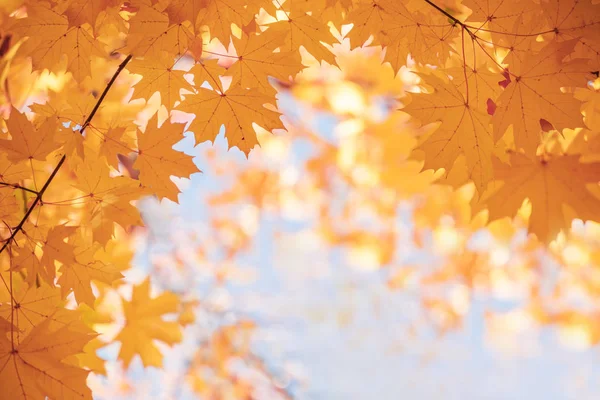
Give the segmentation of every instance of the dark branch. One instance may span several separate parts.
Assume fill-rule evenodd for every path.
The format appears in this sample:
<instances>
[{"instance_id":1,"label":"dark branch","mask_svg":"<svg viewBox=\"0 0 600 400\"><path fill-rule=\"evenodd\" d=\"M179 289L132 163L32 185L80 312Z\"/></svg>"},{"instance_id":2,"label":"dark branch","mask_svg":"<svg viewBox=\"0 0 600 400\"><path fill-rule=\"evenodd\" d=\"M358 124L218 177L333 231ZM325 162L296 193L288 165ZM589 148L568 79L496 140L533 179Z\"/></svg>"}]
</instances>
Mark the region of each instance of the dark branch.
<instances>
[{"instance_id":1,"label":"dark branch","mask_svg":"<svg viewBox=\"0 0 600 400\"><path fill-rule=\"evenodd\" d=\"M51 183L66 160L66 155L63 155L49 177L46 181L20 222L15 228L0 250L1 254L14 239L17 234L21 231L24 224L27 220L36 206L41 202L43 195ZM79 131L82 134L95 115L101 104L120 73L132 58L129 54L118 67L111 79L108 83L85 122L82 125Z\"/></svg>"},{"instance_id":2,"label":"dark branch","mask_svg":"<svg viewBox=\"0 0 600 400\"><path fill-rule=\"evenodd\" d=\"M37 191L18 185L4 182L0 182L0 186L7 187L11 187L15 189L18 189L32 193L37 195L38 193Z\"/></svg>"}]
</instances>

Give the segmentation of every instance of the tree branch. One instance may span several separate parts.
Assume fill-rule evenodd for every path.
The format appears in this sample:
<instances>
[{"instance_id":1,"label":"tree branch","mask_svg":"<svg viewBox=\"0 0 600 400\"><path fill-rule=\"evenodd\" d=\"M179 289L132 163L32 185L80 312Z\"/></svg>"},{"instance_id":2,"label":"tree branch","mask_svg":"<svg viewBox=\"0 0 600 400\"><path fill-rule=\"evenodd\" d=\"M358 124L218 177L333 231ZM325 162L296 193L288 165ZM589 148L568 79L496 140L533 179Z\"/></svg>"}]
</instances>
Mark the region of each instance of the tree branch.
<instances>
[{"instance_id":1,"label":"tree branch","mask_svg":"<svg viewBox=\"0 0 600 400\"><path fill-rule=\"evenodd\" d=\"M423 0L427 3L434 8L453 21L454 23L459 25L468 31L468 27L463 23L453 16L447 12L431 1L429 0ZM470 31L468 32L472 34Z\"/></svg>"},{"instance_id":2,"label":"tree branch","mask_svg":"<svg viewBox=\"0 0 600 400\"><path fill-rule=\"evenodd\" d=\"M24 224L27 220L36 206L41 202L43 195L51 183L66 160L66 154L61 157L61 158L49 177L46 181L29 208L21 220L19 224L18 224L0 250L0 255L14 239L17 234L21 231ZM118 76L132 58L132 55L128 55L118 67L111 79L108 83L86 120L78 131L82 134L89 124L95 115L104 99Z\"/></svg>"},{"instance_id":3,"label":"tree branch","mask_svg":"<svg viewBox=\"0 0 600 400\"><path fill-rule=\"evenodd\" d=\"M9 187L13 187L11 188L23 190L37 195L39 193L36 191L19 185L3 182L0 182L0 186Z\"/></svg>"}]
</instances>

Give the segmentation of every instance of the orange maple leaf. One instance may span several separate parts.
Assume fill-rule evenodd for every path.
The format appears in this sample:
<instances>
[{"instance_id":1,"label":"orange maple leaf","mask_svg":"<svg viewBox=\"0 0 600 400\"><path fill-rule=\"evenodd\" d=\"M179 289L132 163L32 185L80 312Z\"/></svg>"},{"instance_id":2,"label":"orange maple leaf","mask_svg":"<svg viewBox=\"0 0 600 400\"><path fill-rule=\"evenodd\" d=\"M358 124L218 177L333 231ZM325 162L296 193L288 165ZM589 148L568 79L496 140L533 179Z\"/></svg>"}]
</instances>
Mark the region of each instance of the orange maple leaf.
<instances>
[{"instance_id":1,"label":"orange maple leaf","mask_svg":"<svg viewBox=\"0 0 600 400\"><path fill-rule=\"evenodd\" d=\"M236 62L228 68L226 75L233 77L233 85L237 84L249 88L258 88L264 93L268 94L275 93L275 89L269 83L269 76L284 82L288 82L290 77L294 77L302 68L299 53L286 51L274 51L283 45L283 36L273 34L271 30L267 31L259 35L254 34L250 35L243 34L240 39L232 38L236 49L237 57Z\"/></svg>"},{"instance_id":2,"label":"orange maple leaf","mask_svg":"<svg viewBox=\"0 0 600 400\"><path fill-rule=\"evenodd\" d=\"M439 127L419 146L425 153L425 163L424 168L445 168L447 172L451 169L458 157L464 155L472 178L478 188L483 189L493 176L493 172L491 168L491 156L495 141L493 137L490 116L483 110L470 103L463 90L448 80L432 74L423 77L426 83L432 86L435 91L431 94L414 94L411 102L403 110L418 119L423 125L439 121Z\"/></svg>"},{"instance_id":3,"label":"orange maple leaf","mask_svg":"<svg viewBox=\"0 0 600 400\"><path fill-rule=\"evenodd\" d=\"M135 84L133 98L148 98L157 91L161 94L161 101L168 109L172 108L175 103L180 100L180 91L183 89L190 92L194 89L184 78L185 71L174 69L175 65L179 59L174 57L166 52L159 52L156 56L133 60L128 65L128 70L133 73L141 75L142 79Z\"/></svg>"},{"instance_id":4,"label":"orange maple leaf","mask_svg":"<svg viewBox=\"0 0 600 400\"><path fill-rule=\"evenodd\" d=\"M190 126L190 130L194 132L197 143L215 139L221 126L224 125L227 139L230 147L237 147L247 155L258 142L253 126L254 122L269 131L283 127L278 112L268 109L264 105L273 103L273 98L263 94L254 89L246 89L239 86L233 86L224 92L220 92L203 88L199 88L197 93L186 97L185 101L177 108L183 111L196 114Z\"/></svg>"},{"instance_id":5,"label":"orange maple leaf","mask_svg":"<svg viewBox=\"0 0 600 400\"><path fill-rule=\"evenodd\" d=\"M195 37L189 26L185 24L169 24L169 18L167 14L162 12L155 8L143 4L139 9L134 17L131 18L129 32L127 38L127 45L133 55L140 56L158 54L164 51L173 56L182 55L186 52Z\"/></svg>"},{"instance_id":6,"label":"orange maple leaf","mask_svg":"<svg viewBox=\"0 0 600 400\"><path fill-rule=\"evenodd\" d=\"M537 148L540 143L542 129L540 123L541 119L547 120L558 130L582 126L582 116L580 112L581 102L574 98L572 94L562 92L561 88L583 87L587 84L590 68L586 59L564 61L574 48L576 40L561 43L551 42L535 55L530 54L522 62L514 57L510 66L511 80L506 88L496 101L497 108L493 117L494 131L497 136L503 135L509 126L513 126L515 141L516 146L524 149L527 154L534 155Z\"/></svg>"},{"instance_id":7,"label":"orange maple leaf","mask_svg":"<svg viewBox=\"0 0 600 400\"><path fill-rule=\"evenodd\" d=\"M138 131L138 154L134 167L140 171L139 178L142 183L150 189L161 199L165 197L177 203L177 195L181 192L171 180L171 176L187 178L193 173L200 172L193 162L191 156L179 151L174 150L173 146L182 139L184 124L173 123L166 121L159 127L157 114L149 121L145 132Z\"/></svg>"},{"instance_id":8,"label":"orange maple leaf","mask_svg":"<svg viewBox=\"0 0 600 400\"><path fill-rule=\"evenodd\" d=\"M153 341L158 340L171 345L182 340L182 335L179 323L166 321L162 319L163 314L176 312L179 306L179 297L173 293L164 293L155 298L150 298L150 281L148 277L144 282L134 287L130 303L123 299L123 308L126 320L125 325L115 339L122 342L119 357L127 367L135 354L139 354L145 366L160 366L162 362L162 355Z\"/></svg>"},{"instance_id":9,"label":"orange maple leaf","mask_svg":"<svg viewBox=\"0 0 600 400\"><path fill-rule=\"evenodd\" d=\"M46 119L39 127L35 127L27 118L25 115L13 108L10 117L6 122L12 140L0 140L0 146L5 150L9 160L15 163L22 161L34 159L44 161L48 154L60 147L59 143L55 141L55 136L56 132L59 128L56 119L50 118Z\"/></svg>"},{"instance_id":10,"label":"orange maple leaf","mask_svg":"<svg viewBox=\"0 0 600 400\"><path fill-rule=\"evenodd\" d=\"M536 234L541 241L550 242L561 229L567 229L570 225L563 207L567 206L576 212L578 217L585 221L599 219L600 199L587 190L587 185L598 184L600 180L600 163L580 163L580 155L544 156L532 158L519 153L513 153L510 158L510 166L494 159L495 182L490 183L488 190L482 195L479 204L488 208L490 221L504 217L514 217L526 198L530 201L532 209L529 221L529 231Z\"/></svg>"},{"instance_id":11,"label":"orange maple leaf","mask_svg":"<svg viewBox=\"0 0 600 400\"><path fill-rule=\"evenodd\" d=\"M115 221L124 228L133 225L141 225L142 221L139 212L130 202L139 198L143 195L144 191L135 180L125 177L111 177L108 168L105 163L87 160L90 156L86 154L86 162L80 164L76 170L78 180L76 187L84 193L83 198L87 199L85 204L90 216L87 222L92 230L94 240L102 244L106 244L113 234Z\"/></svg>"},{"instance_id":12,"label":"orange maple leaf","mask_svg":"<svg viewBox=\"0 0 600 400\"><path fill-rule=\"evenodd\" d=\"M12 342L6 333L0 333L0 385L4 394L9 395L11 399L43 399L48 397L55 399L92 399L91 392L85 383L89 371L64 363L64 359L74 354L81 352L85 344L93 338L90 334L72 330L68 325L51 331L51 319L47 318L35 326L21 342Z\"/></svg>"}]
</instances>

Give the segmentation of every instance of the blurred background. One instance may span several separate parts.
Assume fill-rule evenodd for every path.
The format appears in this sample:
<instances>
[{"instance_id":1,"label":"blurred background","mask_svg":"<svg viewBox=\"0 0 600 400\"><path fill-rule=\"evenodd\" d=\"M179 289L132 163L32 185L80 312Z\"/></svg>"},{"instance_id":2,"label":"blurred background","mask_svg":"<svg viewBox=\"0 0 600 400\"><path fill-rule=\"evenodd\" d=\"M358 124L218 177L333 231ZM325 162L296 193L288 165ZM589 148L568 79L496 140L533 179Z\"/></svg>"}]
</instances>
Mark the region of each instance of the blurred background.
<instances>
[{"instance_id":1,"label":"blurred background","mask_svg":"<svg viewBox=\"0 0 600 400\"><path fill-rule=\"evenodd\" d=\"M408 156L427 129L412 127L405 115L396 111L406 91L417 91L418 76L404 69L397 75L380 60L381 49L372 47L337 53L341 70L312 62L309 55L303 55L308 66L290 86L274 82L287 131L271 134L258 129L260 146L247 158L236 149L228 151L224 136L194 148L192 134L176 146L192 155L203 173L176 182L182 190L178 204L148 198L139 204L147 227L122 240L136 250L130 256L135 267L125 275L128 282L139 283L149 274L155 292L171 291L183 298L184 312L177 318L186 325L182 344L161 347L165 360L163 369L145 368L137 357L126 371L118 362L108 362L106 376L92 374L89 381L97 398L108 399L600 399L600 364L597 344L600 339L600 316L597 298L600 288L600 226L575 220L571 231L560 235L548 248L526 235L527 203L515 220L502 219L486 226L486 213L470 211L475 189L466 182L460 164L446 177L432 170L420 172L423 163ZM107 295L100 308L111 314L120 306L120 297ZM98 351L102 358L115 361L119 346L117 342ZM101 327L107 341L119 331L118 318ZM131 287L121 287L124 297Z\"/></svg>"}]
</instances>

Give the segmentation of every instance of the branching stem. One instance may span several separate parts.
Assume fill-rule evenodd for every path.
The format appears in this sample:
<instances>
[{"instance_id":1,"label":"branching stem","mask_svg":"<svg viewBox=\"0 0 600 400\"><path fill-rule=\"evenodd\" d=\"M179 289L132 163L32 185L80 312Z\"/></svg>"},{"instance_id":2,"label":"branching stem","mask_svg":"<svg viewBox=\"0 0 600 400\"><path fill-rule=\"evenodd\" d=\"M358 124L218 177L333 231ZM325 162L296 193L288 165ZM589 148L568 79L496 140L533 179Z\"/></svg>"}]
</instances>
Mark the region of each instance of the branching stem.
<instances>
[{"instance_id":1,"label":"branching stem","mask_svg":"<svg viewBox=\"0 0 600 400\"><path fill-rule=\"evenodd\" d=\"M61 158L56 166L36 196L34 200L19 223L12 232L9 238L4 243L0 251L1 254L9 245L20 231L36 206L42 202L42 197L64 163L66 159L66 154L61 157ZM132 58L129 54L118 67L99 98L91 112L79 130L80 134L82 134L89 124L95 115L108 92L116 80L118 76Z\"/></svg>"}]
</instances>

